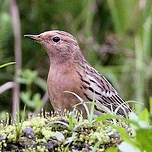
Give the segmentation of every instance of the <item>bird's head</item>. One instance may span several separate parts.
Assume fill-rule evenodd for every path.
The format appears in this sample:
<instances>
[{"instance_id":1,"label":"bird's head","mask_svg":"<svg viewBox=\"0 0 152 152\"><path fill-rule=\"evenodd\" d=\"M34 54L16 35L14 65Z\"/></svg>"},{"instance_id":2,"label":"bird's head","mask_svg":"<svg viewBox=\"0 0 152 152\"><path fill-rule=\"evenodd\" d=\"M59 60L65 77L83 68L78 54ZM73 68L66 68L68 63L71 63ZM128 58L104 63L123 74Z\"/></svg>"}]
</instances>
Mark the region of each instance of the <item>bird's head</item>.
<instances>
[{"instance_id":1,"label":"bird's head","mask_svg":"<svg viewBox=\"0 0 152 152\"><path fill-rule=\"evenodd\" d=\"M54 30L53 31L49 31L42 33L38 35L32 35L28 34L23 36L34 40L42 45L46 50L51 60L55 59L56 60L62 60L64 59L65 61L73 56L79 52L80 52L79 46L76 39L70 34L66 32L62 31Z\"/></svg>"}]
</instances>

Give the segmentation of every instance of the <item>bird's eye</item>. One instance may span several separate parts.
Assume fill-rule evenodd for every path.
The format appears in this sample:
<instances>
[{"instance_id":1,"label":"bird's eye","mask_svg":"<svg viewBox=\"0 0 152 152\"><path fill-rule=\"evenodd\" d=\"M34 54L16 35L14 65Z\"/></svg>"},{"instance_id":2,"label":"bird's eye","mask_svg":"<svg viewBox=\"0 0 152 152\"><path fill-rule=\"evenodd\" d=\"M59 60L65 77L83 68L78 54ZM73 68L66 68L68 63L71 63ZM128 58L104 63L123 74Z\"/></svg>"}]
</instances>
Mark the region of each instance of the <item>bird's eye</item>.
<instances>
[{"instance_id":1,"label":"bird's eye","mask_svg":"<svg viewBox=\"0 0 152 152\"><path fill-rule=\"evenodd\" d=\"M60 38L59 37L55 37L54 36L53 41L56 42L60 41Z\"/></svg>"}]
</instances>

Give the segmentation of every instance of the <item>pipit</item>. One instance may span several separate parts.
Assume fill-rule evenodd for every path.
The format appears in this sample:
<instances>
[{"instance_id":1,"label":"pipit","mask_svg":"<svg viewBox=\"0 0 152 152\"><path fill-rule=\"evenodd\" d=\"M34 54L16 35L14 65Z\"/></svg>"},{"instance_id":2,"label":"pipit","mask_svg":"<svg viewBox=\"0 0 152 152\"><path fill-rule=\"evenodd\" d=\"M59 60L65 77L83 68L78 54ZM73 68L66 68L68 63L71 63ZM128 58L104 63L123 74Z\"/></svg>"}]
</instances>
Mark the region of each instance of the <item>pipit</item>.
<instances>
[{"instance_id":1,"label":"pipit","mask_svg":"<svg viewBox=\"0 0 152 152\"><path fill-rule=\"evenodd\" d=\"M68 93L64 92L67 91L73 92L83 99L84 101L88 101L92 102L94 100L96 104L95 105L94 114L98 115L102 114L105 110L109 112L114 112L118 115L126 115L130 110L129 105L119 96L117 92L113 87L106 79L106 78L93 68L85 59L81 52L80 48L76 39L70 34L63 31L53 30L42 33L38 35L23 35L26 37L34 40L42 45L45 49L49 57L50 63L50 67L47 82L48 93L50 98L51 103L55 111L62 112L66 109L66 110L71 111L73 110L74 106L80 102L75 95ZM83 105L81 104L76 108L82 112L85 118L86 112ZM87 104L87 105L90 110L91 104Z\"/></svg>"}]
</instances>

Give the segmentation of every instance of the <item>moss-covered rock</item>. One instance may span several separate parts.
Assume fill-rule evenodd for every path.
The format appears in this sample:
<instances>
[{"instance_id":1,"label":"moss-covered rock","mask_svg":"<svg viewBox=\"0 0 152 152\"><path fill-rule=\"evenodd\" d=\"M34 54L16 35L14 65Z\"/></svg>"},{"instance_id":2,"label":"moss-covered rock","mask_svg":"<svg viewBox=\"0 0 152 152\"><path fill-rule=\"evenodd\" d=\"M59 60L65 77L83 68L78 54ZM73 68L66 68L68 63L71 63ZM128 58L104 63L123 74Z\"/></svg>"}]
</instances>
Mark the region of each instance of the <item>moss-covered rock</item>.
<instances>
[{"instance_id":1,"label":"moss-covered rock","mask_svg":"<svg viewBox=\"0 0 152 152\"><path fill-rule=\"evenodd\" d=\"M110 147L115 147L122 142L120 135L113 126L114 125L128 129L127 124L123 121L117 121L117 123L112 121L95 121L91 124L87 119L83 119L81 115L77 114L76 116L69 120L69 113L61 116L57 114L50 116L45 117L36 116L25 121L21 124L16 125L16 124L9 125L3 123L3 127L1 127L0 134L0 150L3 151L12 151L10 150L28 152L28 151L32 152L59 151L92 151L93 149L97 149L97 151L104 151ZM21 126L21 132L17 133L17 127ZM20 133L19 138L16 137Z\"/></svg>"}]
</instances>

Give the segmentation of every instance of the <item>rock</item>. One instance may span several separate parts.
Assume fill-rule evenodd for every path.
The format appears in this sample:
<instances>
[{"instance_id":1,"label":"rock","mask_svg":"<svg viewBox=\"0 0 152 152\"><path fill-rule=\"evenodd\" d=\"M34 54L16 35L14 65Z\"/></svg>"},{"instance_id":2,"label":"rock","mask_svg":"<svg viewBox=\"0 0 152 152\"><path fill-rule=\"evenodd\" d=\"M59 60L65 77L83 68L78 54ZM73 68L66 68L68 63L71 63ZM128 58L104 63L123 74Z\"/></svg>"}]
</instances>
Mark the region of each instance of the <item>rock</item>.
<instances>
[{"instance_id":1,"label":"rock","mask_svg":"<svg viewBox=\"0 0 152 152\"><path fill-rule=\"evenodd\" d=\"M27 137L33 137L34 136L34 132L32 128L31 127L27 127L23 129L24 135Z\"/></svg>"}]
</instances>

